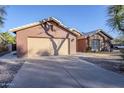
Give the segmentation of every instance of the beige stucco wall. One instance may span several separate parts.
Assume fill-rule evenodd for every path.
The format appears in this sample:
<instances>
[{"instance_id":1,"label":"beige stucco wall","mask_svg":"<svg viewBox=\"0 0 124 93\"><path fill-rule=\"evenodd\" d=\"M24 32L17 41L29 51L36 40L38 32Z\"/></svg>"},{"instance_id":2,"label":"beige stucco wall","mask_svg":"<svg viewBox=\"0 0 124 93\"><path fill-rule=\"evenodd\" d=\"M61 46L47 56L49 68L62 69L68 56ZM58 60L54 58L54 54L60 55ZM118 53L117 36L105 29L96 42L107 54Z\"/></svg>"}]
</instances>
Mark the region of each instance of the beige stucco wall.
<instances>
[{"instance_id":1,"label":"beige stucco wall","mask_svg":"<svg viewBox=\"0 0 124 93\"><path fill-rule=\"evenodd\" d=\"M39 25L29 28L21 30L16 32L16 39L17 49L17 53L19 57L23 56L27 56L27 52L28 48L27 50L28 47L27 42L27 38L30 37L47 37L51 38L51 34L54 38L69 38L70 54L75 54L76 52L76 36L65 29L59 26L55 23L53 22L48 22L53 25L54 31L49 30L48 32L50 35L49 37L48 33L47 35L41 25ZM41 43L44 44L45 44L45 42ZM32 43L33 45L33 42Z\"/></svg>"}]
</instances>

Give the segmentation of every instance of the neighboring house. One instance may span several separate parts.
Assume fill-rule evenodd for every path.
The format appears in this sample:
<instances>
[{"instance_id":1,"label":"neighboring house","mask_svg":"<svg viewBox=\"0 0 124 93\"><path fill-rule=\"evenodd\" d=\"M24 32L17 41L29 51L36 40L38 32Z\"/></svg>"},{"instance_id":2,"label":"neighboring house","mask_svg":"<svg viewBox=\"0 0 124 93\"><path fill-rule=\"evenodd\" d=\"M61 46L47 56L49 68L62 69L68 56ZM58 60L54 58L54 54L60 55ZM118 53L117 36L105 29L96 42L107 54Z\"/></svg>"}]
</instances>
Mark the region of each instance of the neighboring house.
<instances>
[{"instance_id":1,"label":"neighboring house","mask_svg":"<svg viewBox=\"0 0 124 93\"><path fill-rule=\"evenodd\" d=\"M78 52L93 51L111 51L111 47L112 47L111 41L113 38L106 33L101 29L96 30L91 32L85 33L84 32L82 36L78 37L77 42L77 50Z\"/></svg>"},{"instance_id":2,"label":"neighboring house","mask_svg":"<svg viewBox=\"0 0 124 93\"><path fill-rule=\"evenodd\" d=\"M39 22L34 23L30 24L20 27L12 29L9 30L15 33L16 33L16 40L17 52L17 56L20 57L28 56L28 57L52 55L63 55L76 54L76 39L79 34L80 33L75 31L75 32L71 29L70 29L65 26L59 21L56 19L52 17L47 18L49 19L45 19Z\"/></svg>"},{"instance_id":3,"label":"neighboring house","mask_svg":"<svg viewBox=\"0 0 124 93\"><path fill-rule=\"evenodd\" d=\"M83 34L79 32L75 29L73 28L69 28L65 26L59 21L56 19L52 17L50 17L41 21L26 25L12 29L9 30L13 32L16 34L16 42L17 56L20 57L33 57L38 56L57 55L67 55L76 54L76 52L84 52L88 50L86 49L90 49L93 51L97 51L108 50L110 51L112 37L111 37L107 34L101 30L99 30Z\"/></svg>"}]
</instances>

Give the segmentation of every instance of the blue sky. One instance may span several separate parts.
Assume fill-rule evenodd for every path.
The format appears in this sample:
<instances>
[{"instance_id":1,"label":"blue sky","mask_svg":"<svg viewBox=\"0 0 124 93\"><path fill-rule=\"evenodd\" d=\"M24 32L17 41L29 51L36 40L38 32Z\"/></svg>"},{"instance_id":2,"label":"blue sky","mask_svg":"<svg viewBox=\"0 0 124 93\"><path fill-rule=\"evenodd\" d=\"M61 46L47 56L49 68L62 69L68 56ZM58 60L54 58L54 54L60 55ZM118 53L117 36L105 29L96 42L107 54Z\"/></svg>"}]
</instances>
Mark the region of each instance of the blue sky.
<instances>
[{"instance_id":1,"label":"blue sky","mask_svg":"<svg viewBox=\"0 0 124 93\"><path fill-rule=\"evenodd\" d=\"M102 29L106 31L109 34L114 37L118 36L117 35L117 32L112 32L108 26L106 25L106 21L108 17L107 16L107 6L95 6L91 5L87 6L86 5L78 6L44 6L43 5L39 6L34 5L30 6L26 6L22 5L23 6L9 6L6 8L7 14L4 26L5 27L0 30L5 31L9 30L8 29L24 25L30 23L38 21L51 16L56 18L62 22L65 25L69 27L75 28L79 30L81 32L87 32L92 31L98 29Z\"/></svg>"}]
</instances>

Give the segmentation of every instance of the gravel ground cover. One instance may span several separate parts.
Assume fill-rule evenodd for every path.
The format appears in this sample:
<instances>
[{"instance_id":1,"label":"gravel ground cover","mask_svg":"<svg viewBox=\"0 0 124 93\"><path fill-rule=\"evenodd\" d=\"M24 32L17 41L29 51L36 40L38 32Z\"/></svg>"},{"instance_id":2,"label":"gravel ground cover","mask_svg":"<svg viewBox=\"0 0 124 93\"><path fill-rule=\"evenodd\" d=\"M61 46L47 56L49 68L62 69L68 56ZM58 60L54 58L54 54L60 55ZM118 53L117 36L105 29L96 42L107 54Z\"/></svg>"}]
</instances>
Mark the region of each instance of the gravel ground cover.
<instances>
[{"instance_id":1,"label":"gravel ground cover","mask_svg":"<svg viewBox=\"0 0 124 93\"><path fill-rule=\"evenodd\" d=\"M10 61L6 60L2 60L1 62L0 60L0 88L3 88L8 87L9 83L11 83L11 82L18 71L24 63L26 61L22 60L10 60L12 61L8 60Z\"/></svg>"},{"instance_id":2,"label":"gravel ground cover","mask_svg":"<svg viewBox=\"0 0 124 93\"><path fill-rule=\"evenodd\" d=\"M87 61L97 65L105 69L110 70L117 73L124 75L124 71L120 71L120 67L119 69L120 65L122 65L123 62L124 64L124 60L120 57L120 53L111 53L105 54L91 53L82 53L84 54L80 54L79 58Z\"/></svg>"}]
</instances>

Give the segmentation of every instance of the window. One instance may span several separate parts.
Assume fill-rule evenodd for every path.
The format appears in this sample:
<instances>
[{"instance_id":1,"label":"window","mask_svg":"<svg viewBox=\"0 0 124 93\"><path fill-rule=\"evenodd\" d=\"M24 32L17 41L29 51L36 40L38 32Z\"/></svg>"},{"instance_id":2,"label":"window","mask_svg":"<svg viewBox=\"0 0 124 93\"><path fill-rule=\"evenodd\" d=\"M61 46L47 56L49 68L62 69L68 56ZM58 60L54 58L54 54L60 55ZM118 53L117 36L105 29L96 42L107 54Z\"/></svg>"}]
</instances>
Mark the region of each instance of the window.
<instances>
[{"instance_id":1,"label":"window","mask_svg":"<svg viewBox=\"0 0 124 93\"><path fill-rule=\"evenodd\" d=\"M99 51L100 49L100 40L98 39L93 39L91 43L91 47L93 51Z\"/></svg>"}]
</instances>

